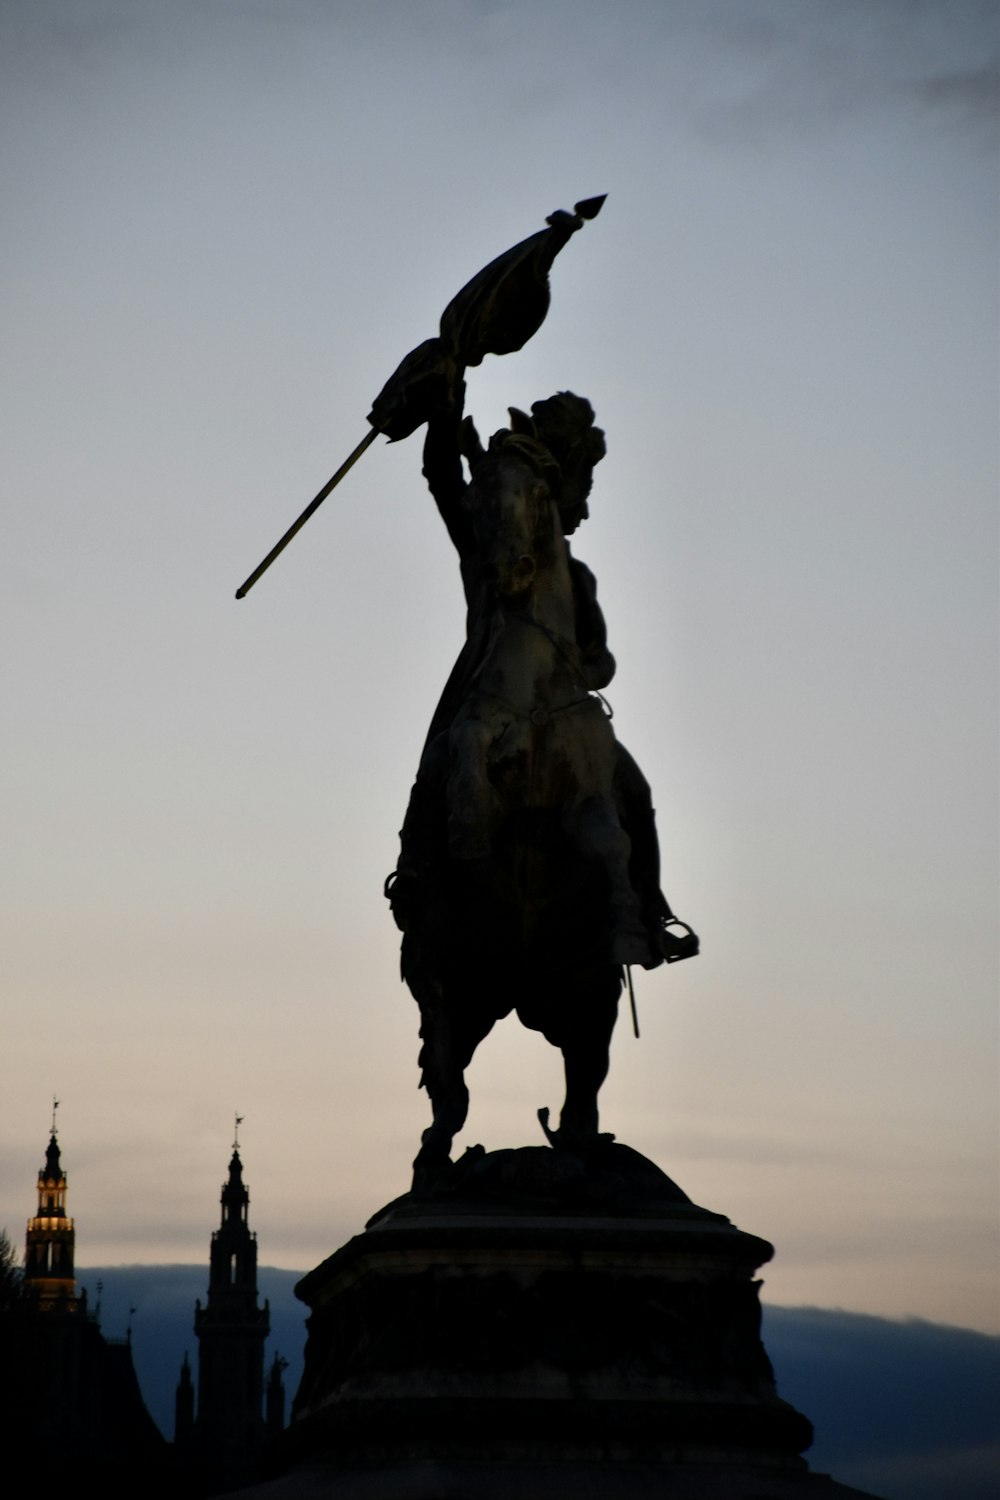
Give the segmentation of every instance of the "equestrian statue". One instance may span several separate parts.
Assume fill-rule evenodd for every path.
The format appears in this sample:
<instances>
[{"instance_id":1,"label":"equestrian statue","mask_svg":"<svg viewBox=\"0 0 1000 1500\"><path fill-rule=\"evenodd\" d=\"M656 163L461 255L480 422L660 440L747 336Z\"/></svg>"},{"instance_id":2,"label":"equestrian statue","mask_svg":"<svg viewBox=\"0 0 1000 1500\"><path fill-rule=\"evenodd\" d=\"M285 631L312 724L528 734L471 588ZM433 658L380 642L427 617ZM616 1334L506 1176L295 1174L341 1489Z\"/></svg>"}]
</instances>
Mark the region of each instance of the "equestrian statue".
<instances>
[{"instance_id":1,"label":"equestrian statue","mask_svg":"<svg viewBox=\"0 0 1000 1500\"><path fill-rule=\"evenodd\" d=\"M548 274L555 256L605 201L596 197L549 216L546 228L490 263L448 304L438 334L407 355L378 396L368 417L372 430L240 590L241 598L379 431L398 441L426 423L422 470L459 559L467 606L466 637L430 724L401 833L400 861L385 886L402 939L401 973L421 1009L419 1068L434 1112L414 1165L414 1186L431 1185L448 1166L453 1139L465 1122L469 1100L463 1074L481 1040L511 1010L563 1053L567 1090L557 1130L549 1130L547 1109L538 1113L550 1143L580 1151L598 1140L598 1092L608 1072L610 1042L624 979L632 965L650 969L698 953L698 938L674 915L660 889L659 850L649 785L614 733L604 693L616 670L592 572L572 554L570 540L587 516L594 469L606 450L589 401L565 391L510 413L510 424L483 443L465 409L465 372L489 354L515 353L539 329L549 306Z\"/></svg>"}]
</instances>

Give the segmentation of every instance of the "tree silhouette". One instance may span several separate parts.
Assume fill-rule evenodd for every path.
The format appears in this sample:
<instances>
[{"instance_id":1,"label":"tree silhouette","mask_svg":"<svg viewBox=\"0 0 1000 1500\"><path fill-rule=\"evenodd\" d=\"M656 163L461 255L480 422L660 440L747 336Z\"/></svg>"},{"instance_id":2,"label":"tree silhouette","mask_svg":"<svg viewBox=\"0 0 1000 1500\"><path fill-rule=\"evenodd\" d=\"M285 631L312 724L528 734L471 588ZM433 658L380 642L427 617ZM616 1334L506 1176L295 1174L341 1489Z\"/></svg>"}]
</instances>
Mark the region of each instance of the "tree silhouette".
<instances>
[{"instance_id":1,"label":"tree silhouette","mask_svg":"<svg viewBox=\"0 0 1000 1500\"><path fill-rule=\"evenodd\" d=\"M23 1287L23 1279L17 1252L6 1230L0 1230L0 1315L8 1313L21 1298Z\"/></svg>"}]
</instances>

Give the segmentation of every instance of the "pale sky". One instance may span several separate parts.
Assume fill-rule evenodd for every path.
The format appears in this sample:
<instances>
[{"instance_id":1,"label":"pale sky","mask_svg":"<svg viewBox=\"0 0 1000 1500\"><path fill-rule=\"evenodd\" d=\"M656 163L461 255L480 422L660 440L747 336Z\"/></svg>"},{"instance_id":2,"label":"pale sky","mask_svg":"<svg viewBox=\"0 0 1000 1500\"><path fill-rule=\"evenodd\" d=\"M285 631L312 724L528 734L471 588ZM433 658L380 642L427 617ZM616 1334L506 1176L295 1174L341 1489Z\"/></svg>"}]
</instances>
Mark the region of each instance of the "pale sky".
<instances>
[{"instance_id":1,"label":"pale sky","mask_svg":"<svg viewBox=\"0 0 1000 1500\"><path fill-rule=\"evenodd\" d=\"M420 476L420 438L375 447L244 602L233 591L362 435L372 396L478 267L579 199L607 192L606 206L555 262L550 317L527 349L470 373L468 406L488 433L507 410L568 387L591 399L609 442L575 551L596 573L619 673L610 691L617 729L654 786L669 899L703 936L699 959L638 978L641 1042L621 1016L601 1126L660 1164L694 1199L777 1245L764 1299L997 1328L997 6L958 0L376 0L7 0L0 12L4 464L4 707L0 1225L22 1237L56 1092L81 1264L205 1260L237 1112L262 1262L308 1270L404 1188L430 1106L417 1088L417 1007L398 980L398 935L381 894L429 717L463 637L457 562ZM479 1050L463 1146L541 1144L535 1109L561 1104L560 1055L510 1019Z\"/></svg>"}]
</instances>

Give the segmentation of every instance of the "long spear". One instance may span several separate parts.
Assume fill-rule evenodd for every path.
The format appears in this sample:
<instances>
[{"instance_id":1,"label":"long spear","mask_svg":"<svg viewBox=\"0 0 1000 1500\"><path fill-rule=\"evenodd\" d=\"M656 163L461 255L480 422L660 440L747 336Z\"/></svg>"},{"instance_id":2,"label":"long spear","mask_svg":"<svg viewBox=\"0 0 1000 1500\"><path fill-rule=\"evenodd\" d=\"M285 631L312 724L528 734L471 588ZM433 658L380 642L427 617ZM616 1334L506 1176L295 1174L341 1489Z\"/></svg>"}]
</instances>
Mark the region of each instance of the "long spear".
<instances>
[{"instance_id":1,"label":"long spear","mask_svg":"<svg viewBox=\"0 0 1000 1500\"><path fill-rule=\"evenodd\" d=\"M463 368L478 365L487 353L501 354L518 351L542 325L550 302L548 274L556 255L584 222L597 216L606 194L577 203L572 214L559 210L546 218L547 228L519 243L482 269L450 302L441 317L439 337L425 341L406 356L378 395L367 418L372 428L236 592L236 599L243 598L382 431L392 442L405 438L425 422L451 389Z\"/></svg>"},{"instance_id":2,"label":"long spear","mask_svg":"<svg viewBox=\"0 0 1000 1500\"><path fill-rule=\"evenodd\" d=\"M371 444L379 434L379 428L373 427L345 460L326 484L292 524L277 543L244 582L236 592L235 599L242 599L283 550Z\"/></svg>"}]
</instances>

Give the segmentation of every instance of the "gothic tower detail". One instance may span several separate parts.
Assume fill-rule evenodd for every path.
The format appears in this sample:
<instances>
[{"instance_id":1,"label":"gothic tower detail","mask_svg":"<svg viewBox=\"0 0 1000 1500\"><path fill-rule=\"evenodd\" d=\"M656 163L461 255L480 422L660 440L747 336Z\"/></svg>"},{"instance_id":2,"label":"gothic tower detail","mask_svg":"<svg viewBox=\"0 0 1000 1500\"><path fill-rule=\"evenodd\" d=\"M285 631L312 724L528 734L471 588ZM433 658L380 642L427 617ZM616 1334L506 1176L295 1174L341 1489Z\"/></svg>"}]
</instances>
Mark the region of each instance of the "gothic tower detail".
<instances>
[{"instance_id":1,"label":"gothic tower detail","mask_svg":"<svg viewBox=\"0 0 1000 1500\"><path fill-rule=\"evenodd\" d=\"M73 1219L66 1214L67 1178L62 1166L53 1113L53 1124L44 1166L38 1173L38 1202L36 1215L28 1220L25 1253L24 1292L41 1310L77 1311L81 1304L77 1296L74 1268L75 1229Z\"/></svg>"},{"instance_id":2,"label":"gothic tower detail","mask_svg":"<svg viewBox=\"0 0 1000 1500\"><path fill-rule=\"evenodd\" d=\"M196 1303L195 1329L199 1342L197 1414L194 1438L199 1449L224 1463L245 1462L259 1450L264 1437L264 1346L269 1330L269 1304L258 1307L256 1235L248 1229L249 1193L243 1181L243 1166L235 1142L227 1180L221 1191L221 1225L211 1238L209 1286L206 1306Z\"/></svg>"},{"instance_id":3,"label":"gothic tower detail","mask_svg":"<svg viewBox=\"0 0 1000 1500\"><path fill-rule=\"evenodd\" d=\"M193 1441L195 1398L191 1368L187 1352L185 1352L181 1373L175 1396L175 1444L179 1449L189 1450Z\"/></svg>"}]
</instances>

